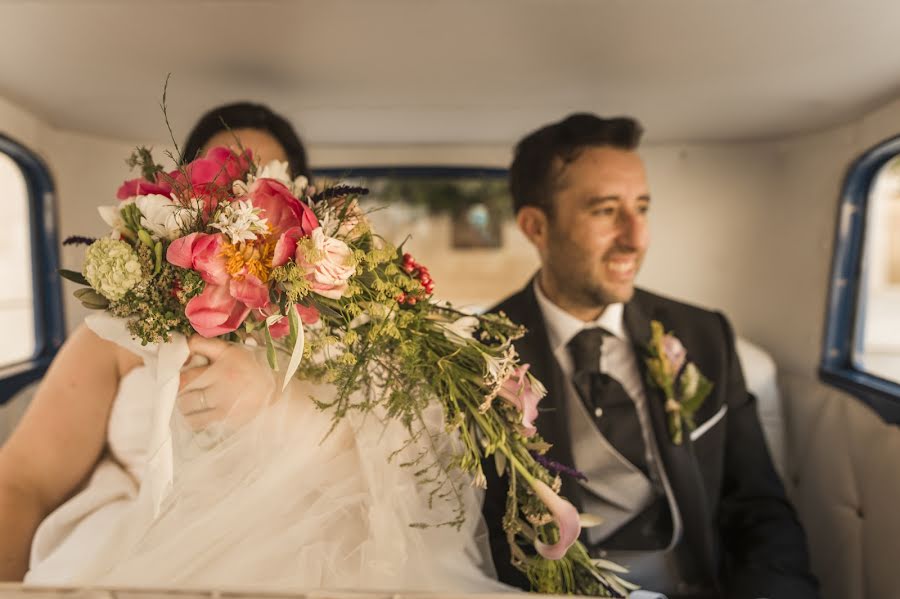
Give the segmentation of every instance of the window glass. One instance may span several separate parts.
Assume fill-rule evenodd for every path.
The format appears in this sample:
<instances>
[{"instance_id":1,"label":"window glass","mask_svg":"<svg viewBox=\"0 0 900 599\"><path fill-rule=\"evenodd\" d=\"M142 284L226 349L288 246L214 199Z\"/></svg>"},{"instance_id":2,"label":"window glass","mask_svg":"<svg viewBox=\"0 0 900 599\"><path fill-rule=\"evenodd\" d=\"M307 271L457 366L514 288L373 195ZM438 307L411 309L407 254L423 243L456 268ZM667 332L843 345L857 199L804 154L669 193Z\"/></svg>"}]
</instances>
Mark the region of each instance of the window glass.
<instances>
[{"instance_id":1,"label":"window glass","mask_svg":"<svg viewBox=\"0 0 900 599\"><path fill-rule=\"evenodd\" d=\"M2 334L0 341L0 368L27 360L34 356L36 348L34 317L34 304L32 278L31 229L29 210L29 191L20 167L8 156L0 151L0 195L4 209L4 234L0 236L0 272L3 276L0 286L0 330Z\"/></svg>"},{"instance_id":2,"label":"window glass","mask_svg":"<svg viewBox=\"0 0 900 599\"><path fill-rule=\"evenodd\" d=\"M900 382L900 157L895 157L880 170L873 183L868 201L865 232L862 275L858 298L854 363L857 368L891 381Z\"/></svg>"},{"instance_id":3,"label":"window glass","mask_svg":"<svg viewBox=\"0 0 900 599\"><path fill-rule=\"evenodd\" d=\"M401 244L420 263L428 267L435 284L434 297L459 307L477 311L487 309L500 299L523 286L536 269L538 261L535 251L516 227L504 171L443 168L432 173L410 169L363 169L364 173L326 173L346 182L367 187L371 193L360 203L376 231L395 245Z\"/></svg>"}]
</instances>

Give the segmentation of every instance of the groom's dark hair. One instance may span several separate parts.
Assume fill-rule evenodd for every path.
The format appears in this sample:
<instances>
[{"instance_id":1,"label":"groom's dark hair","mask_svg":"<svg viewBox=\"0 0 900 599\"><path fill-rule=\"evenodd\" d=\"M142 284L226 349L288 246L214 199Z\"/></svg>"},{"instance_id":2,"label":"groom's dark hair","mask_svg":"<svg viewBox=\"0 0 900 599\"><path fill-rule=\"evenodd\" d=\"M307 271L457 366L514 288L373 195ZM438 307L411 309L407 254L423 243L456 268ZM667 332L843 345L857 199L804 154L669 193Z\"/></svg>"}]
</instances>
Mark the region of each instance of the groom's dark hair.
<instances>
[{"instance_id":1,"label":"groom's dark hair","mask_svg":"<svg viewBox=\"0 0 900 599\"><path fill-rule=\"evenodd\" d=\"M577 159L581 151L587 147L607 146L625 150L634 150L639 144L644 129L636 119L628 117L602 118L590 113L574 113L557 122L545 126L527 135L516 145L514 158L509 171L509 185L515 213L525 206L535 206L542 209L549 217L553 215L552 199L557 178L561 171L557 166L557 159L565 165Z\"/></svg>"}]
</instances>

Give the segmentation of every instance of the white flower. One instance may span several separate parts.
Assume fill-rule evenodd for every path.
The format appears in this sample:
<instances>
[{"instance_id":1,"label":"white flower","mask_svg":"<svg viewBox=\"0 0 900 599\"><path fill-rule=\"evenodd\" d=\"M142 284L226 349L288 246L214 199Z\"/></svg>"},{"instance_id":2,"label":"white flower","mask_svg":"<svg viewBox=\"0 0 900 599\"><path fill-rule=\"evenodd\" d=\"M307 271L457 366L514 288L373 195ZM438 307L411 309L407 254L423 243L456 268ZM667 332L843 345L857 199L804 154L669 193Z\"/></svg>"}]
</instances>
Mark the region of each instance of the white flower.
<instances>
[{"instance_id":1,"label":"white flower","mask_svg":"<svg viewBox=\"0 0 900 599\"><path fill-rule=\"evenodd\" d=\"M258 234L264 234L268 233L267 219L260 217L261 209L255 208L249 200L238 200L227 204L217 213L216 220L210 223L210 227L220 230L235 244L241 242L255 240Z\"/></svg>"},{"instance_id":2,"label":"white flower","mask_svg":"<svg viewBox=\"0 0 900 599\"><path fill-rule=\"evenodd\" d=\"M86 253L83 274L93 288L109 300L115 301L120 299L142 279L141 267L137 253L127 242L106 238L102 238L90 245Z\"/></svg>"},{"instance_id":3,"label":"white flower","mask_svg":"<svg viewBox=\"0 0 900 599\"><path fill-rule=\"evenodd\" d=\"M108 224L112 228L115 233L121 234L125 229L125 223L121 216L121 210L128 205L134 203L134 198L130 198L111 206L98 206L98 212L102 220Z\"/></svg>"},{"instance_id":4,"label":"white flower","mask_svg":"<svg viewBox=\"0 0 900 599\"><path fill-rule=\"evenodd\" d=\"M246 195L250 187L256 180L266 178L276 180L283 184L290 190L293 195L299 197L308 186L308 181L306 177L302 176L298 176L292 180L290 176L289 165L286 161L273 160L259 167L255 175L248 175L247 181L235 181L233 184L233 191L235 195L240 196Z\"/></svg>"},{"instance_id":5,"label":"white flower","mask_svg":"<svg viewBox=\"0 0 900 599\"><path fill-rule=\"evenodd\" d=\"M138 196L134 201L141 213L141 226L149 231L154 238L170 240L176 239L182 236L182 232L192 226L198 214L194 209L184 207L170 197L153 194L155 195Z\"/></svg>"},{"instance_id":6,"label":"white flower","mask_svg":"<svg viewBox=\"0 0 900 599\"><path fill-rule=\"evenodd\" d=\"M267 178L276 180L282 183L286 186L290 188L292 184L289 172L289 167L286 161L273 160L257 169L255 179Z\"/></svg>"},{"instance_id":7,"label":"white flower","mask_svg":"<svg viewBox=\"0 0 900 599\"><path fill-rule=\"evenodd\" d=\"M294 179L292 187L292 191L295 196L299 197L309 186L309 182L306 177L301 175Z\"/></svg>"},{"instance_id":8,"label":"white flower","mask_svg":"<svg viewBox=\"0 0 900 599\"><path fill-rule=\"evenodd\" d=\"M474 331L479 326L479 321L477 317L473 316L464 316L459 318L451 323L439 323L439 326L444 329L444 336L450 341L458 345L464 345L467 340L472 340Z\"/></svg>"},{"instance_id":9,"label":"white flower","mask_svg":"<svg viewBox=\"0 0 900 599\"><path fill-rule=\"evenodd\" d=\"M699 371L693 362L688 363L682 376L682 387L684 399L691 399L696 393L699 385L700 375Z\"/></svg>"}]
</instances>

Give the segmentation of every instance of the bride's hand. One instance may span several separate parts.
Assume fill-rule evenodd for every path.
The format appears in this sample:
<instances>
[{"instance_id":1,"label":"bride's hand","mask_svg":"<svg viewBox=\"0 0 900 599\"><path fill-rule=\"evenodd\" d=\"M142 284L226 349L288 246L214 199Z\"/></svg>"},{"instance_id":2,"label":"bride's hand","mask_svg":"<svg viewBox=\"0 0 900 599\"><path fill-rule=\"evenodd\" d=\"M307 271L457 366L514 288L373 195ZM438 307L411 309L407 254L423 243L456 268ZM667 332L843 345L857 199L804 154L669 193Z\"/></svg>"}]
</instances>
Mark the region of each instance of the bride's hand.
<instances>
[{"instance_id":1,"label":"bride's hand","mask_svg":"<svg viewBox=\"0 0 900 599\"><path fill-rule=\"evenodd\" d=\"M256 354L253 349L216 339L209 339L195 334L187 340L191 355L187 364L197 360L197 356L208 361L208 365L190 367L183 370L181 374L177 407L194 431L200 431L217 422L225 423L232 427L236 427L250 420L264 408L274 398L275 382L272 370Z\"/></svg>"}]
</instances>

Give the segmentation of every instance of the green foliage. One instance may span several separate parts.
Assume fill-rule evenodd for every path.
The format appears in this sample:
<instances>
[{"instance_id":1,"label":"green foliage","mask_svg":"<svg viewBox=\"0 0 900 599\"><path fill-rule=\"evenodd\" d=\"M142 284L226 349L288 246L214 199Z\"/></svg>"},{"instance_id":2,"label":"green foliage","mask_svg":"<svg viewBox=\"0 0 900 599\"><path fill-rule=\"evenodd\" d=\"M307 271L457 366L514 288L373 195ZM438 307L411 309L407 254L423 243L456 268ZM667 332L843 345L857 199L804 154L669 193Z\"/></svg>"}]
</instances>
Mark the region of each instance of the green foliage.
<instances>
[{"instance_id":1,"label":"green foliage","mask_svg":"<svg viewBox=\"0 0 900 599\"><path fill-rule=\"evenodd\" d=\"M391 177L381 184L377 181L372 181L373 193L379 201L387 203L399 202L424 206L433 214L457 211L474 203L483 203L495 218L508 218L512 216L511 203L506 180L502 178L483 176L485 177L441 178Z\"/></svg>"},{"instance_id":2,"label":"green foliage","mask_svg":"<svg viewBox=\"0 0 900 599\"><path fill-rule=\"evenodd\" d=\"M156 174L165 172L164 167L156 163L152 155L152 150L144 146L140 146L134 150L130 157L126 160L126 164L133 169L137 167L141 172L141 176L148 181L156 181Z\"/></svg>"},{"instance_id":3,"label":"green foliage","mask_svg":"<svg viewBox=\"0 0 900 599\"><path fill-rule=\"evenodd\" d=\"M110 304L109 309L112 314L126 319L128 330L145 345L149 343L158 343L168 341L172 332L179 332L186 335L193 334L193 329L184 312L184 304L192 297L202 292L204 283L196 272L177 267L167 262L163 262L157 275L153 276L157 264L155 251L143 244L139 244L137 251L144 277L141 282L130 291L120 300ZM181 289L173 294L172 289Z\"/></svg>"}]
</instances>

